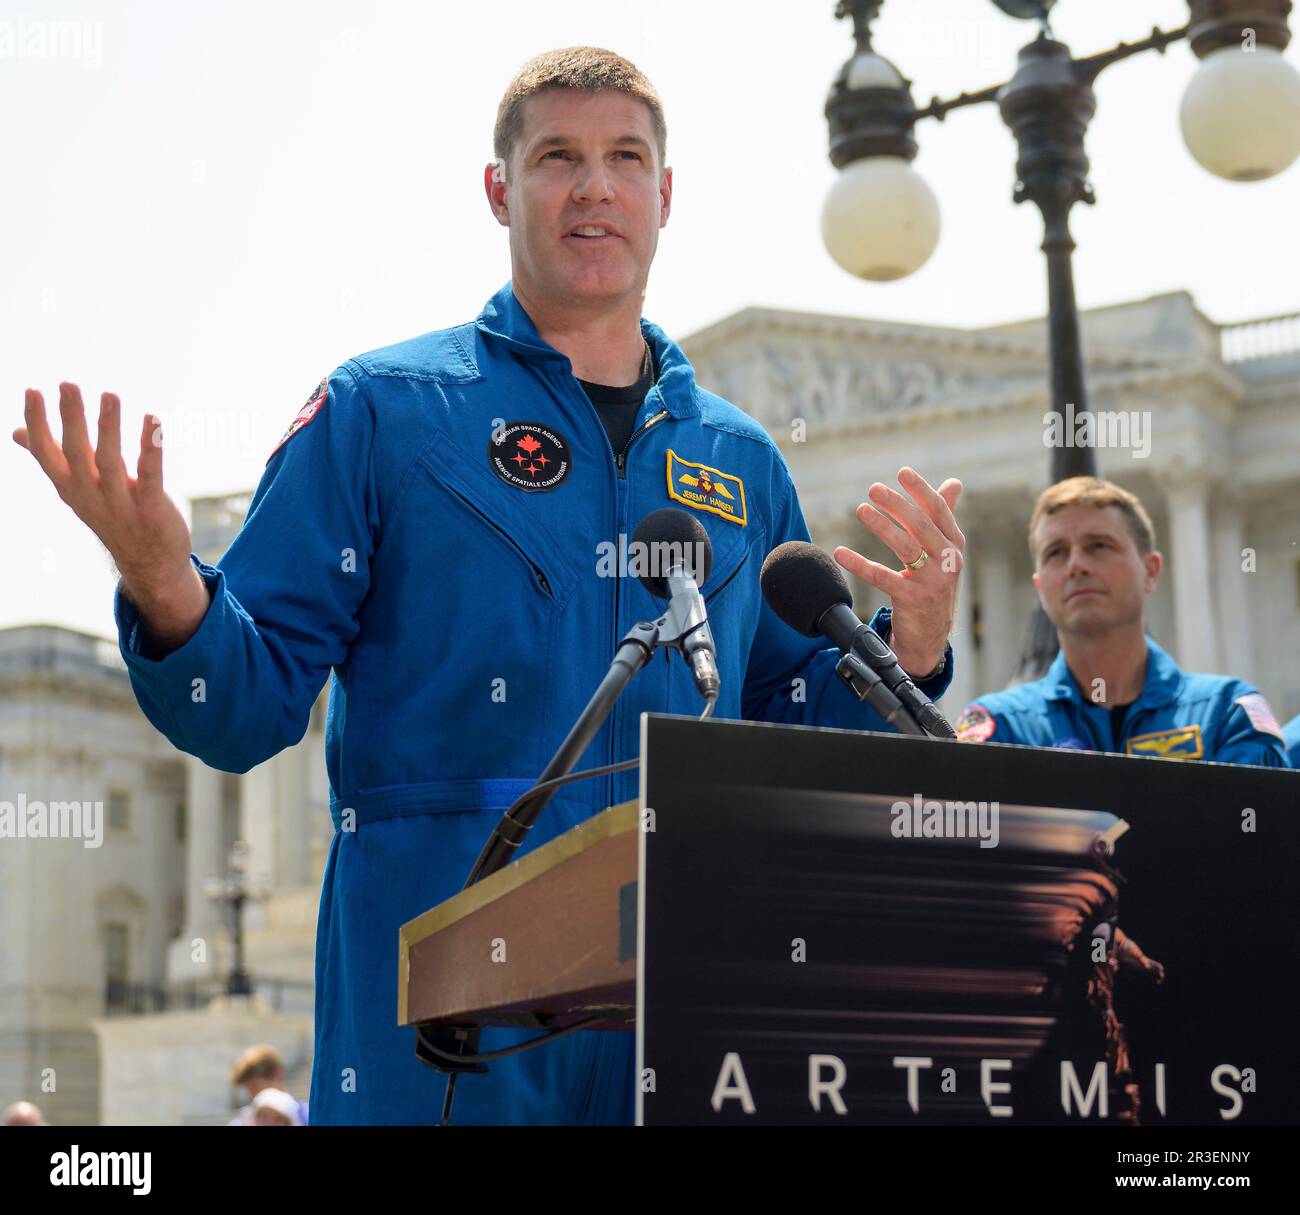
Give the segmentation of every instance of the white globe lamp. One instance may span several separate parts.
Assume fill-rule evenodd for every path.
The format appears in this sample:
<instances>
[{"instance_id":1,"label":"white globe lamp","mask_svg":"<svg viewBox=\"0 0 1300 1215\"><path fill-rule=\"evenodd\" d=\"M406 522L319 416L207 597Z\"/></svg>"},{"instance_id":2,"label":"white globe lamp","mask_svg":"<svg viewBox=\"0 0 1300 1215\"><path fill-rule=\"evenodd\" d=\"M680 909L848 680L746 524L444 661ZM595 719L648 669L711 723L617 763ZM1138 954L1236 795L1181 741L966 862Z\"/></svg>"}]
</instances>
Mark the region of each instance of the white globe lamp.
<instances>
[{"instance_id":1,"label":"white globe lamp","mask_svg":"<svg viewBox=\"0 0 1300 1215\"><path fill-rule=\"evenodd\" d=\"M1260 44L1250 52L1237 45L1227 45L1208 54L1188 86L1180 108L1180 123L1184 140L1193 157L1210 173L1233 182L1263 181L1284 171L1300 156L1300 75L1276 48Z\"/></svg>"},{"instance_id":2,"label":"white globe lamp","mask_svg":"<svg viewBox=\"0 0 1300 1215\"><path fill-rule=\"evenodd\" d=\"M823 241L831 257L845 270L860 278L877 282L892 282L916 272L929 260L937 245L940 232L940 209L932 189L902 156L879 155L851 162L842 169L823 206L821 221Z\"/></svg>"}]
</instances>

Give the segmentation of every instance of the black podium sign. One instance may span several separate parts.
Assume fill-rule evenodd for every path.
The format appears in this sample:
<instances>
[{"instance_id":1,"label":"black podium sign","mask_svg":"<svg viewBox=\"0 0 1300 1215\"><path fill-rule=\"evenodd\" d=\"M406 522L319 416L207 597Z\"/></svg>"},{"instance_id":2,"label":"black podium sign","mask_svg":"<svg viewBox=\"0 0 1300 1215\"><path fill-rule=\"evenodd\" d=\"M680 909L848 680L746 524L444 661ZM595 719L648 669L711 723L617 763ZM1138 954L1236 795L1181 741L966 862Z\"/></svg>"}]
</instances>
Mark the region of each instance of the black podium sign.
<instances>
[{"instance_id":1,"label":"black podium sign","mask_svg":"<svg viewBox=\"0 0 1300 1215\"><path fill-rule=\"evenodd\" d=\"M638 1122L645 1124L976 1124L1133 1122L1139 1125L1256 1125L1300 1123L1296 1004L1300 925L1296 864L1300 850L1300 773L1245 767L646 715L643 719L638 949Z\"/></svg>"}]
</instances>

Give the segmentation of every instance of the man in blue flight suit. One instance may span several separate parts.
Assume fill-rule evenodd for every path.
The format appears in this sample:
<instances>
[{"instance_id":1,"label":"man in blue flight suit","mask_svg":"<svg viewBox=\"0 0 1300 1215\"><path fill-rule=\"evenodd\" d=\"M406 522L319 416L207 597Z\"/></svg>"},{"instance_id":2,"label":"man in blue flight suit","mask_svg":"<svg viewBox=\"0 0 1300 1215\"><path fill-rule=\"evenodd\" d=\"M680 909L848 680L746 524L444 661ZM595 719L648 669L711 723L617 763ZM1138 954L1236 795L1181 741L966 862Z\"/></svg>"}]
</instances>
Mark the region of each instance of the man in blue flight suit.
<instances>
[{"instance_id":1,"label":"man in blue flight suit","mask_svg":"<svg viewBox=\"0 0 1300 1215\"><path fill-rule=\"evenodd\" d=\"M1289 756L1292 768L1300 769L1300 714L1287 723L1283 730L1284 740Z\"/></svg>"},{"instance_id":2,"label":"man in blue flight suit","mask_svg":"<svg viewBox=\"0 0 1300 1215\"><path fill-rule=\"evenodd\" d=\"M736 407L698 386L681 348L641 315L647 275L672 200L662 110L648 80L611 52L573 47L526 64L502 100L484 185L494 217L509 229L512 275L474 321L350 359L319 384L270 457L240 532L215 568L192 556L189 528L161 487L161 454L147 416L136 480L128 477L119 450L118 398L103 394L97 450L91 450L77 387L62 385L63 449L47 427L40 394L28 392L25 428L15 433L113 555L123 576L115 603L122 650L142 710L176 746L223 770L242 773L302 739L316 695L333 672L325 742L334 833L323 882L317 938L312 1124L436 1123L447 1079L415 1061L413 1032L396 1025L398 927L458 891L499 814L535 779L587 701L629 627L664 610L635 579L610 570L609 549L651 511L671 505L693 513L712 539L713 571L704 589L722 677L717 716L879 730L886 727L833 674L838 655L788 629L761 600L758 571L772 547L809 536L786 464L765 431ZM874 621L926 693L937 698L951 679L950 631L964 540L953 515L961 484L931 485L907 468L899 476L908 496L876 483L858 514L908 568L898 572L838 548L840 563L891 597ZM454 1123L628 1123L633 1110L633 1035L582 1033L492 1064L490 1074L459 1079ZM586 769L637 755L640 713L701 711L689 669L680 661L652 663L638 675L578 766ZM563 787L528 838L532 848L637 792L635 771ZM529 1030L484 1032L479 1049L493 1051L531 1036Z\"/></svg>"},{"instance_id":3,"label":"man in blue flight suit","mask_svg":"<svg viewBox=\"0 0 1300 1215\"><path fill-rule=\"evenodd\" d=\"M965 709L956 727L962 741L989 741L1172 758L1289 767L1279 727L1264 697L1249 684L1231 677L1184 673L1145 632L1145 604L1160 575L1163 557L1155 548L1154 528L1139 499L1115 484L1091 477L1073 477L1050 487L1039 497L1030 521L1029 544L1035 567L1033 580L1048 618L1057 628L1061 649L1044 678L982 697Z\"/></svg>"}]
</instances>

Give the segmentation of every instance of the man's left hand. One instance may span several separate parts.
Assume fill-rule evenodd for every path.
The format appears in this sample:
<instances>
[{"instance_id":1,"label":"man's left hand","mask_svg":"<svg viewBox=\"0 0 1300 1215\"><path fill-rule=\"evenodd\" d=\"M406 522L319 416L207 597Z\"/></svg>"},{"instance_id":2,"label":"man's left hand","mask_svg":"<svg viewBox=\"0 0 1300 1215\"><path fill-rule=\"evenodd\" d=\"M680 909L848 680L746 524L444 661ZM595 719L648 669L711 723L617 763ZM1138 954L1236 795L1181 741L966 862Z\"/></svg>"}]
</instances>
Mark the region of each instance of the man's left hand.
<instances>
[{"instance_id":1,"label":"man's left hand","mask_svg":"<svg viewBox=\"0 0 1300 1215\"><path fill-rule=\"evenodd\" d=\"M915 680L933 673L943 657L955 615L958 583L964 559L965 537L956 523L954 511L963 487L960 481L949 478L936 490L912 468L904 467L897 478L912 500L878 481L869 488L868 501L858 506L857 517L908 567L898 572L877 563L846 547L836 547L834 557L843 568L888 595L893 606L889 643L904 670Z\"/></svg>"}]
</instances>

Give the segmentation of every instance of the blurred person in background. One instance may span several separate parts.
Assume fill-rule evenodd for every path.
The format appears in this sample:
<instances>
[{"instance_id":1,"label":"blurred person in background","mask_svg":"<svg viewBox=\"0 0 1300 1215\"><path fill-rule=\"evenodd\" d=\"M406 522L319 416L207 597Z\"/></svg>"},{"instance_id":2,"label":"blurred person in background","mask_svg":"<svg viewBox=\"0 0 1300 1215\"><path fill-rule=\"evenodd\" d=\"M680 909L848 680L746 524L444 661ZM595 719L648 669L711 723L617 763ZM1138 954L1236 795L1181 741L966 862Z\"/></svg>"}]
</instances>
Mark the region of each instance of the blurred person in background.
<instances>
[{"instance_id":1,"label":"blurred person in background","mask_svg":"<svg viewBox=\"0 0 1300 1215\"><path fill-rule=\"evenodd\" d=\"M955 726L960 740L1279 767L1290 767L1280 727L1263 695L1248 683L1230 676L1185 673L1146 632L1146 606L1164 567L1149 514L1135 495L1108 481L1084 476L1063 480L1042 492L1031 516L1028 539L1035 570L1033 581L1046 614L1057 630L1061 649L1044 678L983 696L966 708Z\"/></svg>"},{"instance_id":2,"label":"blurred person in background","mask_svg":"<svg viewBox=\"0 0 1300 1215\"><path fill-rule=\"evenodd\" d=\"M7 1106L4 1112L3 1125L8 1126L47 1126L42 1113L38 1107L32 1103L25 1101L19 1101Z\"/></svg>"},{"instance_id":3,"label":"blurred person in background","mask_svg":"<svg viewBox=\"0 0 1300 1215\"><path fill-rule=\"evenodd\" d=\"M292 1125L308 1125L307 1105L283 1092L286 1076L282 1058L273 1047L264 1044L248 1048L239 1056L231 1071L230 1080L231 1086L244 1088L249 1101L228 1124L232 1126L258 1125L255 1118L258 1097L265 1091L276 1090L294 1102L297 1121Z\"/></svg>"},{"instance_id":4,"label":"blurred person in background","mask_svg":"<svg viewBox=\"0 0 1300 1215\"><path fill-rule=\"evenodd\" d=\"M300 1114L301 1104L287 1092L278 1088L263 1088L252 1101L252 1125L261 1126L297 1126L306 1125Z\"/></svg>"}]
</instances>

